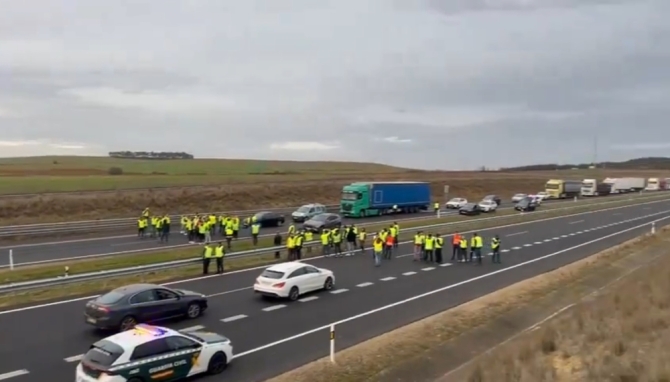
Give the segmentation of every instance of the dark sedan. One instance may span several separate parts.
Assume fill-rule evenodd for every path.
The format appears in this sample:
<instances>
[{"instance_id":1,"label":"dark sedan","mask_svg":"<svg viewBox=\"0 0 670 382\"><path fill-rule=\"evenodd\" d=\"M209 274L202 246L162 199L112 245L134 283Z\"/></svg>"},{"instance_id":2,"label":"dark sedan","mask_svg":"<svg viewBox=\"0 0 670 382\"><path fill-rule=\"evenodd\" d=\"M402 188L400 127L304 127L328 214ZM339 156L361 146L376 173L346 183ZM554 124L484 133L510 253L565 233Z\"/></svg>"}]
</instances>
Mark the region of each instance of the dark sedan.
<instances>
[{"instance_id":1,"label":"dark sedan","mask_svg":"<svg viewBox=\"0 0 670 382\"><path fill-rule=\"evenodd\" d=\"M340 228L342 225L342 219L340 215L331 213L324 213L316 216L310 219L304 223L303 227L305 230L318 233L325 229L329 229Z\"/></svg>"},{"instance_id":2,"label":"dark sedan","mask_svg":"<svg viewBox=\"0 0 670 382\"><path fill-rule=\"evenodd\" d=\"M267 211L263 211L258 213L254 215L255 221L259 223L262 228L277 227L282 226L285 222L285 218L283 215L276 212Z\"/></svg>"},{"instance_id":3,"label":"dark sedan","mask_svg":"<svg viewBox=\"0 0 670 382\"><path fill-rule=\"evenodd\" d=\"M535 211L537 207L537 203L534 198L526 197L517 203L514 208L515 210L524 212Z\"/></svg>"},{"instance_id":4,"label":"dark sedan","mask_svg":"<svg viewBox=\"0 0 670 382\"><path fill-rule=\"evenodd\" d=\"M501 204L501 199L499 196L495 195L487 195L481 200L485 201L492 200L490 201L495 201L495 202L499 207Z\"/></svg>"},{"instance_id":5,"label":"dark sedan","mask_svg":"<svg viewBox=\"0 0 670 382\"><path fill-rule=\"evenodd\" d=\"M133 284L115 289L87 303L84 312L86 322L96 328L125 331L132 328L139 323L152 323L176 317L185 317L192 319L199 317L208 307L207 299L203 294L179 289L173 289L158 285L150 284Z\"/></svg>"},{"instance_id":6,"label":"dark sedan","mask_svg":"<svg viewBox=\"0 0 670 382\"><path fill-rule=\"evenodd\" d=\"M479 215L481 212L481 210L477 203L468 203L459 209L459 214L462 215Z\"/></svg>"}]
</instances>

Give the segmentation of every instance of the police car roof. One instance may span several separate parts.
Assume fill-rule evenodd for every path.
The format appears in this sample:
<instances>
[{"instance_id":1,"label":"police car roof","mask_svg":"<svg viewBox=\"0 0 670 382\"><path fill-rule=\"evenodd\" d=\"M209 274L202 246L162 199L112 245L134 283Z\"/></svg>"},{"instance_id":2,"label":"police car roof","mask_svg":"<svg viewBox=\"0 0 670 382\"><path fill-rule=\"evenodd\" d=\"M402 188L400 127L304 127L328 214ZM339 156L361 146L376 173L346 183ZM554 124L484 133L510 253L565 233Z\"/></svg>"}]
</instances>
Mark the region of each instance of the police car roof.
<instances>
[{"instance_id":1,"label":"police car roof","mask_svg":"<svg viewBox=\"0 0 670 382\"><path fill-rule=\"evenodd\" d=\"M135 328L122 332L113 335L104 339L105 340L117 344L125 349L130 349L158 338L179 334L179 332L168 328L142 324L140 324L135 326Z\"/></svg>"}]
</instances>

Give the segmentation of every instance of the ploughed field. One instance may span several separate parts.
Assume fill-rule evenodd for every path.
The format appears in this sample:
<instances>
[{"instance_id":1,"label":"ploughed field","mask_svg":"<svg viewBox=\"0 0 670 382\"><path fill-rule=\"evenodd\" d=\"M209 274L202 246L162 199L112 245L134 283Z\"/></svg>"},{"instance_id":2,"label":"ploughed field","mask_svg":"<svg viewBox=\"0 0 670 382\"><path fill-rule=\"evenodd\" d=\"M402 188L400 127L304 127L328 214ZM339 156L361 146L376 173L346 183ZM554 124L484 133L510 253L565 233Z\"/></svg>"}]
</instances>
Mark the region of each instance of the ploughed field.
<instances>
[{"instance_id":1,"label":"ploughed field","mask_svg":"<svg viewBox=\"0 0 670 382\"><path fill-rule=\"evenodd\" d=\"M234 210L261 210L265 208L292 207L308 203L338 204L342 186L355 181L426 181L432 184L433 198L444 203L443 186L450 185L449 197L464 197L474 200L493 193L507 200L517 192L540 192L549 178L569 179L600 178L621 176L664 177L670 174L641 170L637 171L595 170L589 171L511 172L421 171L367 163L310 162L279 162L236 160L147 160L75 157L42 157L34 158L0 159L0 195L14 195L0 198L0 225L129 217L138 215L143 208L149 207L156 213L187 213ZM122 175L110 175L108 170L113 167L120 168Z\"/></svg>"}]
</instances>

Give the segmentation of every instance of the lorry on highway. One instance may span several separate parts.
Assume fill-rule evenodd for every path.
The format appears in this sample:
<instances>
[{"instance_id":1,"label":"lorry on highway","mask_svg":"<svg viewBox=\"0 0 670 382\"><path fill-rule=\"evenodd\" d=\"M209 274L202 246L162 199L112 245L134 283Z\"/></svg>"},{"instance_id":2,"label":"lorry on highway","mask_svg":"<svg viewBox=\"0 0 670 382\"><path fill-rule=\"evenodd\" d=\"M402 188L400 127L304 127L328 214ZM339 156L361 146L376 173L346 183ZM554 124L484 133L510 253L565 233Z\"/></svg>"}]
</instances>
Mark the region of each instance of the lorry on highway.
<instances>
[{"instance_id":1,"label":"lorry on highway","mask_svg":"<svg viewBox=\"0 0 670 382\"><path fill-rule=\"evenodd\" d=\"M562 199L575 197L580 195L582 186L582 182L573 180L551 179L545 184L545 190L551 199Z\"/></svg>"},{"instance_id":2,"label":"lorry on highway","mask_svg":"<svg viewBox=\"0 0 670 382\"><path fill-rule=\"evenodd\" d=\"M584 179L582 182L581 192L580 192L582 196L602 196L610 194L611 190L611 185L604 182L600 182L595 179Z\"/></svg>"},{"instance_id":3,"label":"lorry on highway","mask_svg":"<svg viewBox=\"0 0 670 382\"><path fill-rule=\"evenodd\" d=\"M603 181L611 185L611 193L616 194L641 191L646 187L646 178L607 178Z\"/></svg>"},{"instance_id":4,"label":"lorry on highway","mask_svg":"<svg viewBox=\"0 0 670 382\"><path fill-rule=\"evenodd\" d=\"M395 213L413 213L428 210L430 206L431 198L430 184L426 182L356 182L343 187L340 205L340 214L344 217L356 217L376 216Z\"/></svg>"},{"instance_id":5,"label":"lorry on highway","mask_svg":"<svg viewBox=\"0 0 670 382\"><path fill-rule=\"evenodd\" d=\"M667 179L655 178L649 178L647 181L647 185L645 189L647 191L654 191L667 190L668 188L668 184Z\"/></svg>"}]
</instances>

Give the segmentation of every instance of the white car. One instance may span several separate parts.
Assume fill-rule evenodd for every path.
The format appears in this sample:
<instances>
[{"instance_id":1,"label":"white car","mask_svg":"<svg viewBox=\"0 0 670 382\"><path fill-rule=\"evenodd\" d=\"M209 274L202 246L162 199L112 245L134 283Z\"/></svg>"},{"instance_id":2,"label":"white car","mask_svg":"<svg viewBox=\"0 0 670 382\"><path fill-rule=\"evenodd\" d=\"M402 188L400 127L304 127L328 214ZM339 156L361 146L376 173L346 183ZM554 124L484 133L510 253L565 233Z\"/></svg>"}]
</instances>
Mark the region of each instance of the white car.
<instances>
[{"instance_id":1,"label":"white car","mask_svg":"<svg viewBox=\"0 0 670 382\"><path fill-rule=\"evenodd\" d=\"M306 293L319 290L332 290L335 284L335 277L332 271L315 267L311 265L300 262L287 262L274 265L265 269L257 279L254 285L254 292L258 293L265 297L270 297L287 298L293 301L297 300L300 296Z\"/></svg>"},{"instance_id":2,"label":"white car","mask_svg":"<svg viewBox=\"0 0 670 382\"><path fill-rule=\"evenodd\" d=\"M543 198L538 195L532 194L528 195L528 197L532 199L534 203L538 206L542 204Z\"/></svg>"},{"instance_id":3,"label":"white car","mask_svg":"<svg viewBox=\"0 0 670 382\"><path fill-rule=\"evenodd\" d=\"M540 199L540 201L543 201L550 198L550 196L547 192L543 191L541 191L534 195L536 197Z\"/></svg>"},{"instance_id":4,"label":"white car","mask_svg":"<svg viewBox=\"0 0 670 382\"><path fill-rule=\"evenodd\" d=\"M182 332L163 327L140 324L134 328L111 336L98 341L91 346L76 368L76 382L117 382L161 380L178 381L199 374L221 374L233 358L233 348L230 339L214 333L194 331L190 332Z\"/></svg>"},{"instance_id":5,"label":"white car","mask_svg":"<svg viewBox=\"0 0 670 382\"><path fill-rule=\"evenodd\" d=\"M511 199L512 203L517 203L524 199L528 197L528 195L523 193L517 193L519 194L515 194Z\"/></svg>"},{"instance_id":6,"label":"white car","mask_svg":"<svg viewBox=\"0 0 670 382\"><path fill-rule=\"evenodd\" d=\"M496 211L498 206L496 202L492 200L482 200L478 205L481 211L484 212L494 212Z\"/></svg>"},{"instance_id":7,"label":"white car","mask_svg":"<svg viewBox=\"0 0 670 382\"><path fill-rule=\"evenodd\" d=\"M469 203L468 202L467 199L463 198L453 198L446 203L445 204L445 208L450 209L459 209Z\"/></svg>"}]
</instances>

